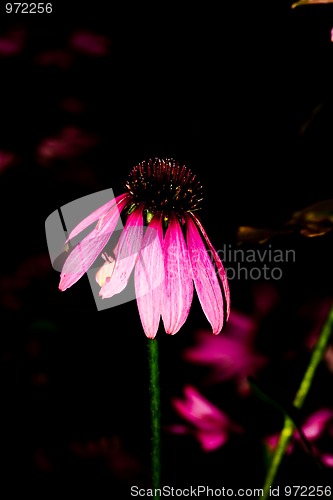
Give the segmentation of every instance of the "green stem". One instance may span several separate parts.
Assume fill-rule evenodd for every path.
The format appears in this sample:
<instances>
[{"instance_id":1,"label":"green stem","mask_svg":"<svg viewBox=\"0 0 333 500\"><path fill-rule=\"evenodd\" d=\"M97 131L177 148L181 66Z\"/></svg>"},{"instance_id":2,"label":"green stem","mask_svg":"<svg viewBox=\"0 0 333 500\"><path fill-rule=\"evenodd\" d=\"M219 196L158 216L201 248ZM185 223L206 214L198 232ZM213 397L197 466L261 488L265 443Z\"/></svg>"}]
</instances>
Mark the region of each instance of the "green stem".
<instances>
[{"instance_id":1,"label":"green stem","mask_svg":"<svg viewBox=\"0 0 333 500\"><path fill-rule=\"evenodd\" d=\"M158 353L158 343L156 339L148 339L148 353L150 376L150 400L151 422L151 429L152 433L151 438L151 443L152 447L151 454L152 478L152 484L153 490L160 489L160 436L161 432L160 423L161 419L160 402L159 366ZM155 494L153 499L159 500L161 496Z\"/></svg>"},{"instance_id":2,"label":"green stem","mask_svg":"<svg viewBox=\"0 0 333 500\"><path fill-rule=\"evenodd\" d=\"M293 402L294 407L300 409L303 404L311 386L316 370L324 354L333 329L333 306L332 306L320 334L311 356L309 365L304 375ZM293 421L288 416L285 417L284 426L280 436L265 479L264 488L264 493L263 498L265 499L269 497L269 492L270 488L273 484L275 478L279 467L295 428Z\"/></svg>"}]
</instances>

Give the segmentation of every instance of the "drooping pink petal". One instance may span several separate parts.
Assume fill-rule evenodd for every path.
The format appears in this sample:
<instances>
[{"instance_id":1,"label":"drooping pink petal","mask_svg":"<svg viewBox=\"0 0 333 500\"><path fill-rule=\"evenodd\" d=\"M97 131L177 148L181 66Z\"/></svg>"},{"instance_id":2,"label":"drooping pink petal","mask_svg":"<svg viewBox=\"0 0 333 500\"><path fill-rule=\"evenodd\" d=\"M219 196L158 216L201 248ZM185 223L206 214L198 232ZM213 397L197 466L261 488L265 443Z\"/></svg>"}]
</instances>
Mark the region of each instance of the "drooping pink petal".
<instances>
[{"instance_id":1,"label":"drooping pink petal","mask_svg":"<svg viewBox=\"0 0 333 500\"><path fill-rule=\"evenodd\" d=\"M107 221L102 225L98 226L90 233L75 247L66 260L61 273L60 280L59 289L63 291L70 287L80 279L84 273L86 273L103 249L110 238L118 222L120 216L120 212L127 201L127 198L123 198L118 204L114 203L111 208L107 213ZM86 226L93 221L95 214L99 209L85 219ZM79 232L83 229L83 222L78 225L82 227ZM77 230L78 226L74 229L74 233Z\"/></svg>"},{"instance_id":2,"label":"drooping pink petal","mask_svg":"<svg viewBox=\"0 0 333 500\"><path fill-rule=\"evenodd\" d=\"M222 329L224 321L224 317L223 308L224 310L222 291L212 262L208 255L206 247L196 226L191 217L187 216L187 244L192 270L195 287L203 310L212 327L213 333L218 334Z\"/></svg>"},{"instance_id":3,"label":"drooping pink petal","mask_svg":"<svg viewBox=\"0 0 333 500\"><path fill-rule=\"evenodd\" d=\"M171 217L166 231L164 243L165 286L162 307L162 317L166 333L173 334L177 333L187 319L190 309L193 296L193 285L191 269L188 252L183 234L179 223L176 217Z\"/></svg>"},{"instance_id":4,"label":"drooping pink petal","mask_svg":"<svg viewBox=\"0 0 333 500\"><path fill-rule=\"evenodd\" d=\"M229 286L225 270L223 265L220 259L218 254L210 241L207 234L202 225L199 219L191 212L191 215L199 228L209 248L212 253L212 256L217 267L218 275L221 281L224 293L224 297L226 302L226 319L230 318L229 317L230 311L230 293Z\"/></svg>"},{"instance_id":5,"label":"drooping pink petal","mask_svg":"<svg viewBox=\"0 0 333 500\"><path fill-rule=\"evenodd\" d=\"M143 220L142 207L138 207L134 212L129 215L125 226L122 232L117 245L116 262L111 278L105 282L99 293L102 298L109 298L116 294L121 292L125 288L138 257L138 253L142 245L143 233Z\"/></svg>"},{"instance_id":6,"label":"drooping pink petal","mask_svg":"<svg viewBox=\"0 0 333 500\"><path fill-rule=\"evenodd\" d=\"M129 195L125 194L122 194L106 203L94 211L88 216L85 218L76 226L73 229L70 233L66 241L67 242L72 239L81 232L85 229L91 224L99 219L98 226L99 228L103 224L105 224L108 220L113 218L114 214L114 209L117 204L118 206L118 210L121 211L125 203L129 198Z\"/></svg>"},{"instance_id":7,"label":"drooping pink petal","mask_svg":"<svg viewBox=\"0 0 333 500\"><path fill-rule=\"evenodd\" d=\"M135 291L139 313L144 331L147 337L153 339L156 335L160 321L162 294L164 283L164 263L162 247L163 243L163 233L161 215L153 217L150 223L143 238L142 245L135 268L135 273L134 277L135 283Z\"/></svg>"},{"instance_id":8,"label":"drooping pink petal","mask_svg":"<svg viewBox=\"0 0 333 500\"><path fill-rule=\"evenodd\" d=\"M304 423L302 427L304 434L309 441L319 438L323 432L328 422L333 420L333 410L326 408L321 408L310 416L308 418Z\"/></svg>"}]
</instances>

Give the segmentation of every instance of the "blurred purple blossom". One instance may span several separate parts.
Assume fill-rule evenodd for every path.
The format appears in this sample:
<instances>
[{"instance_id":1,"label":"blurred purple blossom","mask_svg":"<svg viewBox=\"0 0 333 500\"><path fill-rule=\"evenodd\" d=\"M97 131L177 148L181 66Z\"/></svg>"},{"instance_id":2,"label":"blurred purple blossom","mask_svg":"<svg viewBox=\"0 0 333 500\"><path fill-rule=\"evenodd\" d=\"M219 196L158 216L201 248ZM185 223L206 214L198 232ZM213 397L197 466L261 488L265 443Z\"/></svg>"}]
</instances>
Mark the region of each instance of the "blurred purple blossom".
<instances>
[{"instance_id":1,"label":"blurred purple blossom","mask_svg":"<svg viewBox=\"0 0 333 500\"><path fill-rule=\"evenodd\" d=\"M106 36L91 31L83 30L79 30L72 33L70 37L69 43L70 47L77 51L87 55L100 57L105 56L109 53L110 39Z\"/></svg>"},{"instance_id":2,"label":"blurred purple blossom","mask_svg":"<svg viewBox=\"0 0 333 500\"><path fill-rule=\"evenodd\" d=\"M17 155L13 152L2 150L0 148L0 174L2 173L15 164L17 159Z\"/></svg>"},{"instance_id":3,"label":"blurred purple blossom","mask_svg":"<svg viewBox=\"0 0 333 500\"><path fill-rule=\"evenodd\" d=\"M0 304L5 308L13 311L21 309L25 300L24 294L22 292L26 291L33 283L36 280L44 279L51 270L48 254L39 254L27 258L23 260L12 274L2 274L0 277Z\"/></svg>"},{"instance_id":4,"label":"blurred purple blossom","mask_svg":"<svg viewBox=\"0 0 333 500\"><path fill-rule=\"evenodd\" d=\"M43 51L37 54L35 60L36 64L40 66L52 66L57 67L63 70L67 70L71 66L73 59L72 54L66 50L58 49L49 50Z\"/></svg>"},{"instance_id":5,"label":"blurred purple blossom","mask_svg":"<svg viewBox=\"0 0 333 500\"><path fill-rule=\"evenodd\" d=\"M39 162L44 165L47 166L55 160L71 160L86 153L89 150L97 144L97 139L93 134L89 133L82 129L75 126L65 126L56 135L44 138L38 146L37 149L37 157Z\"/></svg>"},{"instance_id":6,"label":"blurred purple blossom","mask_svg":"<svg viewBox=\"0 0 333 500\"><path fill-rule=\"evenodd\" d=\"M206 331L202 330L196 332L196 345L185 350L183 357L187 361L195 364L208 366L211 370L206 379L206 383L217 383L232 379L236 379L240 391L244 393L248 390L247 376L251 374L265 365L266 361L265 357L255 352L253 345L253 338L257 327L257 323L253 318L232 309L229 320L224 332L217 337L208 336Z\"/></svg>"},{"instance_id":7,"label":"blurred purple blossom","mask_svg":"<svg viewBox=\"0 0 333 500\"><path fill-rule=\"evenodd\" d=\"M0 56L10 57L11 56L15 56L19 54L23 51L26 39L26 30L17 28L15 29L12 28L4 34L0 36Z\"/></svg>"},{"instance_id":8,"label":"blurred purple blossom","mask_svg":"<svg viewBox=\"0 0 333 500\"><path fill-rule=\"evenodd\" d=\"M204 397L195 387L188 385L184 387L184 398L180 398L174 397L171 402L176 412L188 423L184 424L175 424L168 427L167 430L175 434L192 434L198 441L202 449L206 452L213 451L224 445L228 440L230 433L235 432L237 433L242 432L242 428L238 425L232 422L228 415L218 408Z\"/></svg>"},{"instance_id":9,"label":"blurred purple blossom","mask_svg":"<svg viewBox=\"0 0 333 500\"><path fill-rule=\"evenodd\" d=\"M325 465L329 467L333 467L333 441L332 439L331 448L332 452L320 449L318 449L318 442L323 438L326 444L330 438L333 438L333 410L328 408L321 408L306 418L302 426L302 431L305 437L311 444L316 455L321 461ZM286 452L290 454L293 450L296 443L302 443L300 433L296 430L291 441L290 442ZM274 449L279 441L279 434L275 434L266 438L265 441L269 449Z\"/></svg>"},{"instance_id":10,"label":"blurred purple blossom","mask_svg":"<svg viewBox=\"0 0 333 500\"><path fill-rule=\"evenodd\" d=\"M96 440L92 440L85 442L72 441L70 444L70 449L72 453L80 459L87 460L102 459L108 468L113 472L114 476L120 479L133 479L133 476L138 476L143 474L144 470L138 458L130 453L124 446L122 438L118 435L112 435L110 438L102 437Z\"/></svg>"}]
</instances>

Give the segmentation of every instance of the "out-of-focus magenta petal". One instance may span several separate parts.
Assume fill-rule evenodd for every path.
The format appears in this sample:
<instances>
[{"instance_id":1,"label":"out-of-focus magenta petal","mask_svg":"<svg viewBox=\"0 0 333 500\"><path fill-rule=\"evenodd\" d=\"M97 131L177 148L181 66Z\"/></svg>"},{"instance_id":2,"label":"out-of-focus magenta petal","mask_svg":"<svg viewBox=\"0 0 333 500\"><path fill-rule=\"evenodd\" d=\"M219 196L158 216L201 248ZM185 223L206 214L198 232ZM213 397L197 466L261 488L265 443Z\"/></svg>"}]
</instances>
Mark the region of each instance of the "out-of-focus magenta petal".
<instances>
[{"instance_id":1,"label":"out-of-focus magenta petal","mask_svg":"<svg viewBox=\"0 0 333 500\"><path fill-rule=\"evenodd\" d=\"M0 56L13 56L18 54L22 52L26 38L26 33L22 30L11 30L4 35L0 37Z\"/></svg>"},{"instance_id":2,"label":"out-of-focus magenta petal","mask_svg":"<svg viewBox=\"0 0 333 500\"><path fill-rule=\"evenodd\" d=\"M212 327L213 333L218 334L222 329L224 321L224 315L223 310L224 308L221 287L211 260L208 255L206 247L196 226L191 217L187 216L187 244L192 270L195 287L203 310Z\"/></svg>"},{"instance_id":3,"label":"out-of-focus magenta petal","mask_svg":"<svg viewBox=\"0 0 333 500\"><path fill-rule=\"evenodd\" d=\"M68 51L62 50L47 50L49 51L44 51L37 54L35 61L37 65L42 66L53 66L58 67L65 70L69 68L72 62L73 56Z\"/></svg>"},{"instance_id":4,"label":"out-of-focus magenta petal","mask_svg":"<svg viewBox=\"0 0 333 500\"><path fill-rule=\"evenodd\" d=\"M253 299L255 312L257 319L265 318L277 305L280 299L279 293L274 285L270 283L266 282L260 282L255 285L253 291Z\"/></svg>"},{"instance_id":5,"label":"out-of-focus magenta petal","mask_svg":"<svg viewBox=\"0 0 333 500\"><path fill-rule=\"evenodd\" d=\"M308 440L312 440L317 439L321 435L325 428L328 422L333 419L333 410L326 408L321 408L313 414L309 416L307 420L304 423L302 427L304 434Z\"/></svg>"},{"instance_id":6,"label":"out-of-focus magenta petal","mask_svg":"<svg viewBox=\"0 0 333 500\"><path fill-rule=\"evenodd\" d=\"M0 149L0 174L6 170L14 165L16 160L16 155L15 153L3 150Z\"/></svg>"},{"instance_id":7,"label":"out-of-focus magenta petal","mask_svg":"<svg viewBox=\"0 0 333 500\"><path fill-rule=\"evenodd\" d=\"M105 223L97 227L90 233L75 247L66 260L61 273L60 280L59 289L63 291L70 287L80 279L84 273L86 273L103 249L110 238L118 222L120 216L120 212L127 199L123 198L118 204L112 199L112 206L107 213L108 217ZM77 234L95 220L95 214L102 209L99 209L89 216L83 221L72 231L71 236Z\"/></svg>"},{"instance_id":8,"label":"out-of-focus magenta petal","mask_svg":"<svg viewBox=\"0 0 333 500\"><path fill-rule=\"evenodd\" d=\"M325 453L321 455L321 460L324 465L328 467L333 467L333 455Z\"/></svg>"},{"instance_id":9,"label":"out-of-focus magenta petal","mask_svg":"<svg viewBox=\"0 0 333 500\"><path fill-rule=\"evenodd\" d=\"M164 245L165 283L162 305L162 317L166 333L173 334L177 333L187 319L190 309L193 296L193 285L192 276L188 252L183 234L177 218L173 216L169 221L165 236Z\"/></svg>"},{"instance_id":10,"label":"out-of-focus magenta petal","mask_svg":"<svg viewBox=\"0 0 333 500\"><path fill-rule=\"evenodd\" d=\"M219 448L225 444L228 438L228 433L220 429L221 430L216 429L215 433L203 432L199 430L196 434L196 438L197 438L203 450L207 452L213 451Z\"/></svg>"},{"instance_id":11,"label":"out-of-focus magenta petal","mask_svg":"<svg viewBox=\"0 0 333 500\"><path fill-rule=\"evenodd\" d=\"M217 272L222 284L223 289L224 293L224 297L226 302L226 319L230 318L229 317L230 311L230 293L229 286L225 270L223 265L219 257L210 240L199 219L191 212L191 215L195 221L197 226L200 230L206 242L208 247L212 253L212 256L217 267Z\"/></svg>"},{"instance_id":12,"label":"out-of-focus magenta petal","mask_svg":"<svg viewBox=\"0 0 333 500\"><path fill-rule=\"evenodd\" d=\"M253 335L257 325L256 321L252 318L241 313L233 309L226 327L225 332L217 337L208 336L206 330L201 330L197 331L195 336L196 342L193 346L189 346L184 352L183 357L186 361L207 366L211 368L210 372L206 375L206 382L211 383L215 383L234 378L241 384L247 377L263 367L267 363L267 359L263 356L257 353L254 346L254 340Z\"/></svg>"},{"instance_id":13,"label":"out-of-focus magenta petal","mask_svg":"<svg viewBox=\"0 0 333 500\"><path fill-rule=\"evenodd\" d=\"M139 313L144 331L147 337L153 339L156 335L160 321L161 309L162 292L164 284L164 263L162 246L163 244L163 233L161 215L153 217L150 223L143 238L142 245L135 268L135 291Z\"/></svg>"},{"instance_id":14,"label":"out-of-focus magenta petal","mask_svg":"<svg viewBox=\"0 0 333 500\"><path fill-rule=\"evenodd\" d=\"M188 421L200 428L211 430L213 422L226 423L226 418L220 410L200 394L195 387L188 385L184 387L184 394L185 398L183 399L173 398L173 405L179 414ZM210 419L207 421L207 416Z\"/></svg>"},{"instance_id":15,"label":"out-of-focus magenta petal","mask_svg":"<svg viewBox=\"0 0 333 500\"><path fill-rule=\"evenodd\" d=\"M190 424L187 431L181 426L172 426L168 429L172 432L185 434L186 433L194 435L199 442L204 451L212 451L225 444L231 432L242 432L242 428L236 424L232 422L228 416L208 400L193 386L189 385L184 387L184 398L172 398L172 405L181 417Z\"/></svg>"},{"instance_id":16,"label":"out-of-focus magenta petal","mask_svg":"<svg viewBox=\"0 0 333 500\"><path fill-rule=\"evenodd\" d=\"M104 35L99 34L91 31L83 30L74 32L70 38L69 42L71 47L78 51L87 55L96 56L106 56L109 51L110 39Z\"/></svg>"},{"instance_id":17,"label":"out-of-focus magenta petal","mask_svg":"<svg viewBox=\"0 0 333 500\"><path fill-rule=\"evenodd\" d=\"M130 195L122 194L108 202L94 211L88 216L85 218L76 226L73 229L70 233L66 241L67 242L72 239L85 229L91 224L100 219L98 223L97 228L99 229L113 219L115 210L121 213L121 211L128 199ZM118 205L118 208L115 206Z\"/></svg>"},{"instance_id":18,"label":"out-of-focus magenta petal","mask_svg":"<svg viewBox=\"0 0 333 500\"><path fill-rule=\"evenodd\" d=\"M307 417L302 426L302 430L307 440L312 443L317 454L323 464L329 467L333 467L333 455L322 453L317 447L319 441L330 428L333 422L333 410L328 408L320 408L314 413ZM269 447L273 447L277 444L279 436L277 435L270 436L265 439L266 443ZM294 442L301 441L301 436L297 431L294 436ZM288 452L292 451L293 447L293 442L291 442L288 449Z\"/></svg>"},{"instance_id":19,"label":"out-of-focus magenta petal","mask_svg":"<svg viewBox=\"0 0 333 500\"><path fill-rule=\"evenodd\" d=\"M120 293L126 286L138 257L138 253L142 245L143 233L143 208L139 207L134 212L129 215L128 219L119 239L116 249L116 263L111 278L105 282L99 293L99 294L103 299L110 298L114 295Z\"/></svg>"},{"instance_id":20,"label":"out-of-focus magenta petal","mask_svg":"<svg viewBox=\"0 0 333 500\"><path fill-rule=\"evenodd\" d=\"M265 438L265 442L269 449L272 451L275 449L278 443L280 436L280 434L276 434L268 436ZM293 451L294 445L293 441L290 441L287 447L286 452L288 454L289 454Z\"/></svg>"}]
</instances>

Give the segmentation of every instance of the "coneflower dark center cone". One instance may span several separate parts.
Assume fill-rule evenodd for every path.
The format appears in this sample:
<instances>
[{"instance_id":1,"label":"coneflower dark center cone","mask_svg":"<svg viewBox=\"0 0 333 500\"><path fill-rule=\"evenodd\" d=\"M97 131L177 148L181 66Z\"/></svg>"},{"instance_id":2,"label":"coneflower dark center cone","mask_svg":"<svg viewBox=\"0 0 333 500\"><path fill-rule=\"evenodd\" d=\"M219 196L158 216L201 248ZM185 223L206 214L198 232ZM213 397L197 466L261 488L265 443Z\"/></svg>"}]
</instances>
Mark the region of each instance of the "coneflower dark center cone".
<instances>
[{"instance_id":1,"label":"coneflower dark center cone","mask_svg":"<svg viewBox=\"0 0 333 500\"><path fill-rule=\"evenodd\" d=\"M183 165L182 166L172 159L155 159L142 162L133 168L125 185L126 188L132 197L132 201L137 204L144 203L146 210L153 214L157 212L163 213L164 217L169 217L172 212L182 220L182 215L186 212L198 210L202 197L202 186L190 169Z\"/></svg>"}]
</instances>

